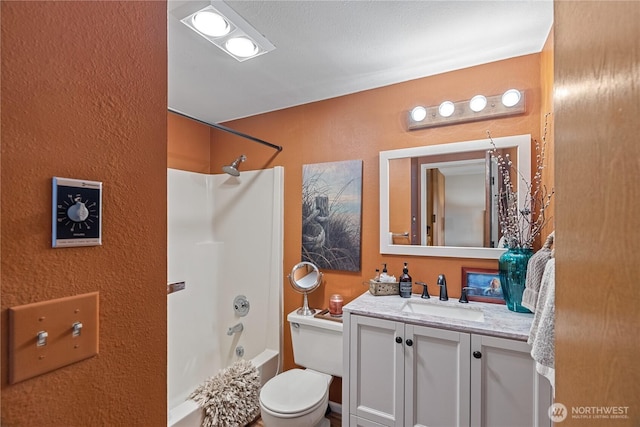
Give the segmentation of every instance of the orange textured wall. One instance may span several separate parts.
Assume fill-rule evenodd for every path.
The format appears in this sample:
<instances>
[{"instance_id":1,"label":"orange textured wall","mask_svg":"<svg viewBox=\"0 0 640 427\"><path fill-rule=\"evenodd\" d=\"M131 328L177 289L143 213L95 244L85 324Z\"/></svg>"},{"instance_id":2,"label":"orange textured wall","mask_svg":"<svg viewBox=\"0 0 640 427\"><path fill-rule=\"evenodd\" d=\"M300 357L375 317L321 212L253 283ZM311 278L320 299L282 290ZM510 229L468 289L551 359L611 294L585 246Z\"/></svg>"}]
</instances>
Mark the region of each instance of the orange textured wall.
<instances>
[{"instance_id":1,"label":"orange textured wall","mask_svg":"<svg viewBox=\"0 0 640 427\"><path fill-rule=\"evenodd\" d=\"M1 186L1 283L2 307L1 424L8 426L160 426L166 424L166 249L167 83L166 2L1 2ZM14 385L7 384L7 307L90 292L100 292L100 344L98 356ZM94 247L51 249L51 178L55 176L103 181L103 245Z\"/></svg>"},{"instance_id":2,"label":"orange textured wall","mask_svg":"<svg viewBox=\"0 0 640 427\"><path fill-rule=\"evenodd\" d=\"M554 60L554 35L552 28L541 53L541 86L542 90L541 111L541 139L544 134L545 124L546 126L546 151L543 174L543 186L544 184L549 192L554 188L555 178L554 135L553 96ZM547 235L553 231L555 227L555 196L552 196L551 203L545 213L548 223L543 229L540 237L543 244Z\"/></svg>"},{"instance_id":3,"label":"orange textured wall","mask_svg":"<svg viewBox=\"0 0 640 427\"><path fill-rule=\"evenodd\" d=\"M197 122L172 113L168 113L167 134L168 137L167 144L168 151L167 164L169 168L201 173L210 173L210 138L211 129L210 127Z\"/></svg>"},{"instance_id":4,"label":"orange textured wall","mask_svg":"<svg viewBox=\"0 0 640 427\"><path fill-rule=\"evenodd\" d=\"M451 298L460 297L461 266L497 268L497 261L491 260L395 256L381 255L379 251L379 151L401 148L485 138L488 129L494 137L528 133L539 139L541 101L540 54L534 54L398 84L225 123L233 128L284 147L282 152L218 131L212 131L211 169L215 172L242 153L248 156L242 170L257 169L281 165L285 167L284 258L285 273L301 259L301 224L302 164L358 159L363 160L362 261L360 273L325 271L325 285L309 296L310 304L316 307L327 307L329 295L341 293L347 303L368 289L361 284L372 276L376 268L386 261L392 274L400 274L403 261L408 261L413 279L428 282L434 295L437 275L443 273L447 275ZM469 99L477 93L499 94L511 87L525 89L527 98L527 114L520 116L407 132L405 122L407 111L420 102L434 106L447 99L454 101ZM302 304L302 297L293 291L283 277L284 295L284 312L288 313ZM292 355L289 330L284 328L284 368L294 367ZM416 286L414 292L421 292Z\"/></svg>"}]
</instances>

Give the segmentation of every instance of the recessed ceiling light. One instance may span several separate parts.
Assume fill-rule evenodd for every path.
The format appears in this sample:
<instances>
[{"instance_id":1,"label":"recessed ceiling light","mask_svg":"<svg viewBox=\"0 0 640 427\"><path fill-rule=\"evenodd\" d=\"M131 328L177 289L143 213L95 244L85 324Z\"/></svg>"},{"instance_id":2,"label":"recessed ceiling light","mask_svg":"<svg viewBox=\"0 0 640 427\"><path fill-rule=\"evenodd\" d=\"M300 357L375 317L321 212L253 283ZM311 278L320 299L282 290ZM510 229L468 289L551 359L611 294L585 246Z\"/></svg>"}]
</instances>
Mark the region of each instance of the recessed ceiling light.
<instances>
[{"instance_id":1,"label":"recessed ceiling light","mask_svg":"<svg viewBox=\"0 0 640 427\"><path fill-rule=\"evenodd\" d=\"M476 112L480 112L481 111L485 108L487 104L487 100L485 96L481 95L476 95L471 99L469 103L469 107L472 111Z\"/></svg>"},{"instance_id":2,"label":"recessed ceiling light","mask_svg":"<svg viewBox=\"0 0 640 427\"><path fill-rule=\"evenodd\" d=\"M250 57L258 53L258 48L254 42L249 39L245 37L234 37L226 41L225 46L228 51L234 55L238 56L243 58Z\"/></svg>"},{"instance_id":3,"label":"recessed ceiling light","mask_svg":"<svg viewBox=\"0 0 640 427\"><path fill-rule=\"evenodd\" d=\"M443 117L448 117L452 115L455 109L453 102L449 101L443 101L445 102L441 103L438 110L440 115Z\"/></svg>"},{"instance_id":4,"label":"recessed ceiling light","mask_svg":"<svg viewBox=\"0 0 640 427\"><path fill-rule=\"evenodd\" d=\"M206 35L213 37L220 37L229 33L231 29L229 24L221 15L209 10L201 11L193 15L193 24L196 29Z\"/></svg>"},{"instance_id":5,"label":"recessed ceiling light","mask_svg":"<svg viewBox=\"0 0 640 427\"><path fill-rule=\"evenodd\" d=\"M502 101L503 105L507 107L511 107L515 106L519 102L521 98L521 92L515 89L508 89L502 96Z\"/></svg>"},{"instance_id":6,"label":"recessed ceiling light","mask_svg":"<svg viewBox=\"0 0 640 427\"><path fill-rule=\"evenodd\" d=\"M411 110L411 117L413 121L418 122L419 122L425 119L427 114L426 108L422 106L417 106Z\"/></svg>"},{"instance_id":7,"label":"recessed ceiling light","mask_svg":"<svg viewBox=\"0 0 640 427\"><path fill-rule=\"evenodd\" d=\"M182 18L181 22L201 36L240 62L251 59L274 50L275 46L230 7L221 1L212 1L211 4Z\"/></svg>"}]
</instances>

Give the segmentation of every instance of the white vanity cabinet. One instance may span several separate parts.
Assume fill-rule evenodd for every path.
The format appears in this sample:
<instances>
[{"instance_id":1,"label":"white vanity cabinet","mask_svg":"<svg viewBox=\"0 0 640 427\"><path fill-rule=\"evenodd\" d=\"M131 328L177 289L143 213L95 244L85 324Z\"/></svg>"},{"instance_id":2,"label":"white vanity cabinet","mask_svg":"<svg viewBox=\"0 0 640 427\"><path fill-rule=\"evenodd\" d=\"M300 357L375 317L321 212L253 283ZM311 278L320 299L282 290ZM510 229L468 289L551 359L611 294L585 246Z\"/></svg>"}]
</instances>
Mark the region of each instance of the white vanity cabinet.
<instances>
[{"instance_id":1,"label":"white vanity cabinet","mask_svg":"<svg viewBox=\"0 0 640 427\"><path fill-rule=\"evenodd\" d=\"M506 427L529 426L551 426L552 424L547 411L552 403L552 390L548 380L537 373L534 362L530 354L531 347L525 342L483 335L471 334L471 427L487 426Z\"/></svg>"},{"instance_id":2,"label":"white vanity cabinet","mask_svg":"<svg viewBox=\"0 0 640 427\"><path fill-rule=\"evenodd\" d=\"M347 314L345 318L345 375L343 382L343 426L469 426L506 427L551 425L546 413L551 402L550 389L544 378L539 382L534 363L529 354L529 346L524 342L410 324L367 316Z\"/></svg>"}]
</instances>

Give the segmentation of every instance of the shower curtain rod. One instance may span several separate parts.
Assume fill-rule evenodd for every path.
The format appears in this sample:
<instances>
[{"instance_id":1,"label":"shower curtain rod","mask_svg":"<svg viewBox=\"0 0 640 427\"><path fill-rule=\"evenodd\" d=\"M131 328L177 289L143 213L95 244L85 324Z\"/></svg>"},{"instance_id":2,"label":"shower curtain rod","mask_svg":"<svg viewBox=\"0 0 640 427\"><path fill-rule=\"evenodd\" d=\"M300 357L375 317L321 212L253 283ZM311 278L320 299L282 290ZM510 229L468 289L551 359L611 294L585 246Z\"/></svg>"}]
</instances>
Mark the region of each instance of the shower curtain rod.
<instances>
[{"instance_id":1,"label":"shower curtain rod","mask_svg":"<svg viewBox=\"0 0 640 427\"><path fill-rule=\"evenodd\" d=\"M253 141L262 144L266 145L277 150L278 151L282 151L283 147L268 142L258 138L252 136L227 127L219 124L211 123L201 120L195 118L173 109L169 108L168 107L168 111L175 114L218 129Z\"/></svg>"}]
</instances>

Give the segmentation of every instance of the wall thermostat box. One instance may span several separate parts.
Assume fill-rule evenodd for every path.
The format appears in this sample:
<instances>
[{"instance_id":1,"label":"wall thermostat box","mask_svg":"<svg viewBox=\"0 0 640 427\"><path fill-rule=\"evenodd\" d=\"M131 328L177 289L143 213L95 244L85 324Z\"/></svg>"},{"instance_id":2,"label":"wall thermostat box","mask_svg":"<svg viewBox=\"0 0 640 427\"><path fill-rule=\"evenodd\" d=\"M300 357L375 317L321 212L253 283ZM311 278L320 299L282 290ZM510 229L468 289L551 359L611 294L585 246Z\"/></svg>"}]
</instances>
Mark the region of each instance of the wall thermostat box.
<instances>
[{"instance_id":1,"label":"wall thermostat box","mask_svg":"<svg viewBox=\"0 0 640 427\"><path fill-rule=\"evenodd\" d=\"M52 183L52 200L53 204L52 209L53 214L52 227L52 247L56 248L60 247L89 246L101 245L102 227L102 182L54 177Z\"/></svg>"}]
</instances>

